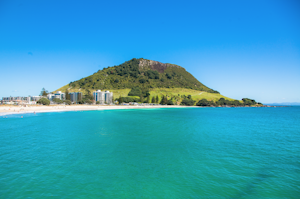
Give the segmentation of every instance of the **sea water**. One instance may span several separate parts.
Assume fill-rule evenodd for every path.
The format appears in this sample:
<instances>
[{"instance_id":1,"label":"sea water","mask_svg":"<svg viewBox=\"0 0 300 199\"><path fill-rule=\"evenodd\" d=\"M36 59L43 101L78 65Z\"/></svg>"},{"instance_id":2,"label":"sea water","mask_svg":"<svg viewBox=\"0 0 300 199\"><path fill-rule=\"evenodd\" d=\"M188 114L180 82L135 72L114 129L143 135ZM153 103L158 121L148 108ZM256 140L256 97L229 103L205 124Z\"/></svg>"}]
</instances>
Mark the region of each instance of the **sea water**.
<instances>
[{"instance_id":1,"label":"sea water","mask_svg":"<svg viewBox=\"0 0 300 199\"><path fill-rule=\"evenodd\" d=\"M279 107L275 108L174 108L130 110L116 110L69 112L42 113L18 115L11 115L0 119L0 198L71 198L232 198L300 198L300 107Z\"/></svg>"}]
</instances>

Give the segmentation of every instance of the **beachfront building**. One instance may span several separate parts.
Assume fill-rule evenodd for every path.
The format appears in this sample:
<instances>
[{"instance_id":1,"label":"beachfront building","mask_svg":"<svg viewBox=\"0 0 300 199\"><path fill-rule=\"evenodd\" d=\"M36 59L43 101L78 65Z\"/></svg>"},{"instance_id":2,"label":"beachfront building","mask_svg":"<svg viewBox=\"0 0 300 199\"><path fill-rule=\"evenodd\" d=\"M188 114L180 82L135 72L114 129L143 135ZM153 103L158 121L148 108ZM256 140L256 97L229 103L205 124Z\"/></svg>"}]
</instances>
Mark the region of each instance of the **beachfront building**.
<instances>
[{"instance_id":1,"label":"beachfront building","mask_svg":"<svg viewBox=\"0 0 300 199\"><path fill-rule=\"evenodd\" d=\"M61 100L65 100L66 97L64 92L63 94L61 91L56 91L58 92L54 94L54 97Z\"/></svg>"},{"instance_id":2,"label":"beachfront building","mask_svg":"<svg viewBox=\"0 0 300 199\"><path fill-rule=\"evenodd\" d=\"M77 103L77 102L82 100L82 93L80 92L71 92L70 94L69 92L71 102L76 103Z\"/></svg>"},{"instance_id":3,"label":"beachfront building","mask_svg":"<svg viewBox=\"0 0 300 199\"><path fill-rule=\"evenodd\" d=\"M111 104L112 103L113 93L108 91L105 91L105 101L107 104Z\"/></svg>"},{"instance_id":4,"label":"beachfront building","mask_svg":"<svg viewBox=\"0 0 300 199\"><path fill-rule=\"evenodd\" d=\"M2 100L3 104L36 104L36 102L42 97L40 96L30 96L26 97L20 96L16 96L18 97L3 97Z\"/></svg>"},{"instance_id":5,"label":"beachfront building","mask_svg":"<svg viewBox=\"0 0 300 199\"><path fill-rule=\"evenodd\" d=\"M98 90L94 92L93 93L94 99L95 101L100 103L101 104L107 103L108 104L112 103L113 93L108 91L102 92L104 91Z\"/></svg>"},{"instance_id":6,"label":"beachfront building","mask_svg":"<svg viewBox=\"0 0 300 199\"><path fill-rule=\"evenodd\" d=\"M103 92L100 91L102 90L98 90L94 92L93 91L93 96L95 101L97 102L97 100L100 104L104 104L105 100L105 93Z\"/></svg>"},{"instance_id":7,"label":"beachfront building","mask_svg":"<svg viewBox=\"0 0 300 199\"><path fill-rule=\"evenodd\" d=\"M53 101L54 97L55 98L62 100L65 100L66 98L65 93L60 92L62 91L56 91L58 92L54 94L52 93L47 94L47 98L51 101Z\"/></svg>"},{"instance_id":8,"label":"beachfront building","mask_svg":"<svg viewBox=\"0 0 300 199\"><path fill-rule=\"evenodd\" d=\"M43 97L41 96L28 96L30 97L30 101L35 101L36 102Z\"/></svg>"},{"instance_id":9,"label":"beachfront building","mask_svg":"<svg viewBox=\"0 0 300 199\"><path fill-rule=\"evenodd\" d=\"M51 93L50 93L48 94L47 95L47 99L51 101L55 98L55 95Z\"/></svg>"}]
</instances>

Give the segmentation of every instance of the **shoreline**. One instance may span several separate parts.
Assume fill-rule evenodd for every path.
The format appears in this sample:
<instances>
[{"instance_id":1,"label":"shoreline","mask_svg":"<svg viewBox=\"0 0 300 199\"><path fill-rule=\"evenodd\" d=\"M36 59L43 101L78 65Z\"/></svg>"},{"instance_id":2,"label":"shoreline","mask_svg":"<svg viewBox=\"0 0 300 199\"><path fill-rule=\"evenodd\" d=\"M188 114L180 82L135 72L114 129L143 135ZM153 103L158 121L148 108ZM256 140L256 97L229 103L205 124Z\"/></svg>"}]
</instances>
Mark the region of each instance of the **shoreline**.
<instances>
[{"instance_id":1,"label":"shoreline","mask_svg":"<svg viewBox=\"0 0 300 199\"><path fill-rule=\"evenodd\" d=\"M39 106L26 106L28 107L20 106L7 106L1 107L0 105L0 117L4 116L18 114L40 113L47 112L56 112L77 111L81 111L102 110L115 110L134 109L144 109L165 108L187 108L196 107L194 106L188 106L164 105L160 105L150 106L152 105L144 106L133 106L111 105L63 105L45 106L41 105Z\"/></svg>"},{"instance_id":2,"label":"shoreline","mask_svg":"<svg viewBox=\"0 0 300 199\"><path fill-rule=\"evenodd\" d=\"M102 110L115 110L136 109L145 109L166 108L209 108L209 106L194 106L172 105L146 105L142 106L126 105L52 105L48 106L42 105L17 106L13 105L1 105L0 108L0 117L9 115L26 114L33 113L54 112L58 112L77 111L81 111ZM232 107L224 106L220 108L242 108L240 107ZM264 107L286 107L284 106L261 106ZM213 108L219 108L217 107L210 107Z\"/></svg>"}]
</instances>

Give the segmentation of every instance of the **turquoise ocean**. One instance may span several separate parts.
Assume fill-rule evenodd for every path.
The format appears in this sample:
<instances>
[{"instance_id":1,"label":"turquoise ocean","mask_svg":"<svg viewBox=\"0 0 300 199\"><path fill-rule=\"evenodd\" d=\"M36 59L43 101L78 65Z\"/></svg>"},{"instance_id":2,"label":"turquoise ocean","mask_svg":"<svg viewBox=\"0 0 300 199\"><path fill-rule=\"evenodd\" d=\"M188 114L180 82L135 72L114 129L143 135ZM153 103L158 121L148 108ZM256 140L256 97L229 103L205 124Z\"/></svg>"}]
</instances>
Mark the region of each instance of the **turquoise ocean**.
<instances>
[{"instance_id":1,"label":"turquoise ocean","mask_svg":"<svg viewBox=\"0 0 300 199\"><path fill-rule=\"evenodd\" d=\"M274 107L269 108L176 108L64 112L40 113L34 114L12 115L0 119L0 199L32 198L173 198L230 198L234 199L245 198L300 198L300 107Z\"/></svg>"}]
</instances>

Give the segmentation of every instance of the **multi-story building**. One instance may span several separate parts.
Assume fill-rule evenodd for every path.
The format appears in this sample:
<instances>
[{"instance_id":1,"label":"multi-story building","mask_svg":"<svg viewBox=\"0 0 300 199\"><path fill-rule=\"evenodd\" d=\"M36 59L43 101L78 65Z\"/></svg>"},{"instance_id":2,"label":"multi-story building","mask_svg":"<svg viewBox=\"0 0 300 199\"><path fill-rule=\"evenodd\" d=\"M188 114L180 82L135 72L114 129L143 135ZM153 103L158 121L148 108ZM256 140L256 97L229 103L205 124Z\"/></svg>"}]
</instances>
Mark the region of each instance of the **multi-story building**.
<instances>
[{"instance_id":1,"label":"multi-story building","mask_svg":"<svg viewBox=\"0 0 300 199\"><path fill-rule=\"evenodd\" d=\"M62 91L56 91L58 92L54 94L54 97L61 100L65 100L65 93L60 92Z\"/></svg>"},{"instance_id":2,"label":"multi-story building","mask_svg":"<svg viewBox=\"0 0 300 199\"><path fill-rule=\"evenodd\" d=\"M51 101L55 98L62 100L65 100L66 97L64 92L63 94L61 91L56 91L58 92L54 94L52 93L47 94L47 98Z\"/></svg>"},{"instance_id":3,"label":"multi-story building","mask_svg":"<svg viewBox=\"0 0 300 199\"><path fill-rule=\"evenodd\" d=\"M52 101L54 99L55 95L51 93L47 94L47 96L48 100Z\"/></svg>"},{"instance_id":4,"label":"multi-story building","mask_svg":"<svg viewBox=\"0 0 300 199\"><path fill-rule=\"evenodd\" d=\"M103 92L100 90L96 90L98 91L93 92L94 99L97 103L97 101L101 104L107 103L108 104L112 103L112 101L113 93L108 91Z\"/></svg>"},{"instance_id":5,"label":"multi-story building","mask_svg":"<svg viewBox=\"0 0 300 199\"><path fill-rule=\"evenodd\" d=\"M71 92L70 94L69 92L70 98L70 99L73 103L77 103L77 102L82 100L82 93L80 92Z\"/></svg>"},{"instance_id":6,"label":"multi-story building","mask_svg":"<svg viewBox=\"0 0 300 199\"><path fill-rule=\"evenodd\" d=\"M108 91L105 91L105 101L107 104L111 104L113 100L112 101L113 95L113 93Z\"/></svg>"},{"instance_id":7,"label":"multi-story building","mask_svg":"<svg viewBox=\"0 0 300 199\"><path fill-rule=\"evenodd\" d=\"M35 102L42 98L42 96L29 96L31 101L35 101Z\"/></svg>"},{"instance_id":8,"label":"multi-story building","mask_svg":"<svg viewBox=\"0 0 300 199\"><path fill-rule=\"evenodd\" d=\"M94 99L97 103L97 100L100 104L104 104L105 100L105 93L103 92L100 91L102 90L98 90L94 92L93 93Z\"/></svg>"}]
</instances>

